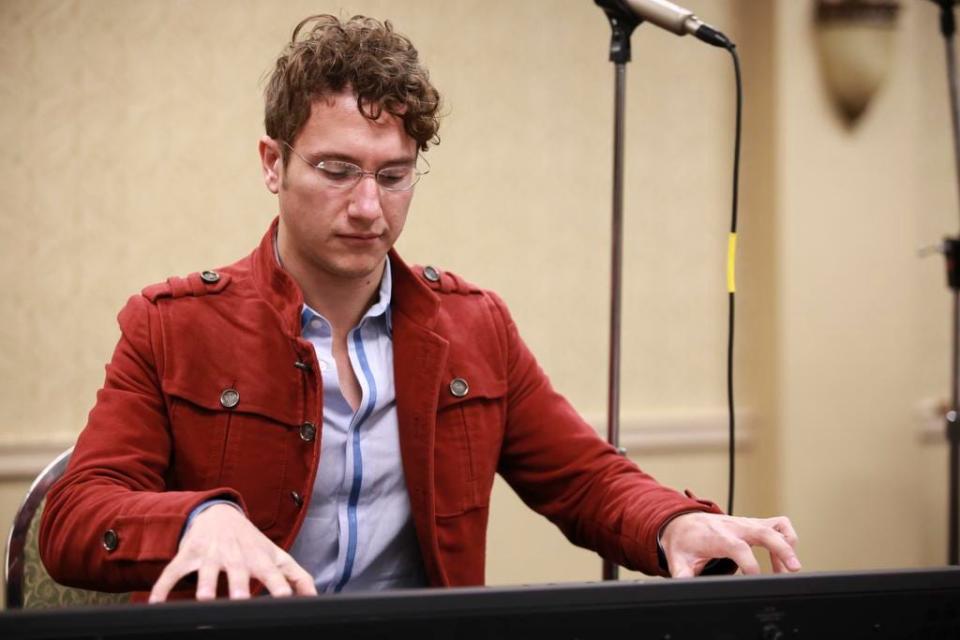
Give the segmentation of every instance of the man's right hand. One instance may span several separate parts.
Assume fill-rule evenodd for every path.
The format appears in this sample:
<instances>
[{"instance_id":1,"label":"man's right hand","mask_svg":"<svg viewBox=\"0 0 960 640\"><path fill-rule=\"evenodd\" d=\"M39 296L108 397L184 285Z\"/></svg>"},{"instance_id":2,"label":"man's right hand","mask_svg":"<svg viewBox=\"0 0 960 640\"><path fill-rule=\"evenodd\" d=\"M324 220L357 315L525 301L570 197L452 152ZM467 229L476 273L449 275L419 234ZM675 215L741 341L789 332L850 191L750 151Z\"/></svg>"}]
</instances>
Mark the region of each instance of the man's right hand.
<instances>
[{"instance_id":1,"label":"man's right hand","mask_svg":"<svg viewBox=\"0 0 960 640\"><path fill-rule=\"evenodd\" d=\"M289 554L277 546L253 525L239 509L227 504L215 504L196 516L180 543L178 552L164 569L151 591L149 598L151 603L164 601L177 582L192 572L197 572L196 600L211 600L216 598L218 581L221 573L226 573L230 599L250 598L250 579L261 581L272 596L317 595L313 579Z\"/></svg>"}]
</instances>

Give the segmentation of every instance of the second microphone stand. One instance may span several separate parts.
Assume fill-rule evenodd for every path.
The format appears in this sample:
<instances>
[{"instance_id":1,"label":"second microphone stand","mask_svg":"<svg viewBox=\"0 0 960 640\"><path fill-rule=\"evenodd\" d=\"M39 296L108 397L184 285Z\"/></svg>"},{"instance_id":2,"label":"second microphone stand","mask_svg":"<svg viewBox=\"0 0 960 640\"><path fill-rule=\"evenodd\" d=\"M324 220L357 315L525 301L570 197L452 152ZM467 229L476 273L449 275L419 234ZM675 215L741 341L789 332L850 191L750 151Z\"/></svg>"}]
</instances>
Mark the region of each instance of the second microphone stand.
<instances>
[{"instance_id":1,"label":"second microphone stand","mask_svg":"<svg viewBox=\"0 0 960 640\"><path fill-rule=\"evenodd\" d=\"M949 449L948 548L948 561L951 566L960 564L960 488L960 237L946 237L942 248L946 259L948 285L953 295L952 366L951 405L946 417L946 433ZM940 8L940 29L945 41L948 83L951 103L951 115L958 188L960 186L960 99L958 95L958 84L955 43L956 23L954 11L955 0L933 0Z\"/></svg>"}]
</instances>

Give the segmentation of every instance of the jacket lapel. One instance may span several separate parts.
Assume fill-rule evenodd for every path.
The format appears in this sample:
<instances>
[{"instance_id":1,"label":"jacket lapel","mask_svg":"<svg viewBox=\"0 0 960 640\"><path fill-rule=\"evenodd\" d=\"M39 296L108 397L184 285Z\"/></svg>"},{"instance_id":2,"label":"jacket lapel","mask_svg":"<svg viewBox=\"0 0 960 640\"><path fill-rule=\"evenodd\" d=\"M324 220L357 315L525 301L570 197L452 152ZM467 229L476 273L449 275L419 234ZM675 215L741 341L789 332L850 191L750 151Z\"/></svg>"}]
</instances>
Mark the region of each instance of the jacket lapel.
<instances>
[{"instance_id":1,"label":"jacket lapel","mask_svg":"<svg viewBox=\"0 0 960 640\"><path fill-rule=\"evenodd\" d=\"M394 294L391 306L394 360L394 371L401 456L413 517L425 570L431 585L448 585L448 580L441 566L435 519L434 450L437 403L446 365L449 343L430 328L435 324L439 299L392 251L391 258L394 277Z\"/></svg>"},{"instance_id":2,"label":"jacket lapel","mask_svg":"<svg viewBox=\"0 0 960 640\"><path fill-rule=\"evenodd\" d=\"M434 478L434 441L438 393L445 365L448 345L442 338L413 323L394 321L394 361L396 397L402 462L414 521L428 578L431 584L446 584L447 580L440 566L435 517Z\"/></svg>"}]
</instances>

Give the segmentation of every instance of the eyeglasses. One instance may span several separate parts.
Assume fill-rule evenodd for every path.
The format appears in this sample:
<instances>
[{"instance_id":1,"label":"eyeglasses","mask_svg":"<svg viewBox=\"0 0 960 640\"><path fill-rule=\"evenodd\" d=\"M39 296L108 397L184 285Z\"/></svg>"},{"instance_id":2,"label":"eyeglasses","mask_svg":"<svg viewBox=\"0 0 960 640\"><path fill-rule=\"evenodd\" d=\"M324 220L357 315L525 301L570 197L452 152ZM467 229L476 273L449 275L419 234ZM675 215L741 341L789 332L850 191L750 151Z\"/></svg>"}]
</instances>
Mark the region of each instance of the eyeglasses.
<instances>
[{"instance_id":1,"label":"eyeglasses","mask_svg":"<svg viewBox=\"0 0 960 640\"><path fill-rule=\"evenodd\" d=\"M419 181L420 177L430 172L430 166L426 159L418 155L418 161L422 159L427 168L421 170L416 164L408 165L398 165L385 167L376 171L365 171L359 166L349 162L337 160L322 160L316 163L310 162L299 153L286 141L282 141L295 155L316 170L326 186L341 189L350 189L357 185L364 176L372 176L380 188L387 191L408 191Z\"/></svg>"}]
</instances>

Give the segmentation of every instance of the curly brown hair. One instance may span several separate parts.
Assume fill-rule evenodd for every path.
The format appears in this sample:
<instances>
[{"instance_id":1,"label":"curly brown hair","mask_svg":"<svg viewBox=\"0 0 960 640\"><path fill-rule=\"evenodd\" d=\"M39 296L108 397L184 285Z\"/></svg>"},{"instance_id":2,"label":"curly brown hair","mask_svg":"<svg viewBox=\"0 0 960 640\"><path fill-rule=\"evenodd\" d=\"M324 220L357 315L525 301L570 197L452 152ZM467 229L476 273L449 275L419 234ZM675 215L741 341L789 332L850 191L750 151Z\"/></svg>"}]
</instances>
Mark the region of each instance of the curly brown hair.
<instances>
[{"instance_id":1,"label":"curly brown hair","mask_svg":"<svg viewBox=\"0 0 960 640\"><path fill-rule=\"evenodd\" d=\"M344 22L331 14L309 16L297 25L288 44L278 60L265 88L265 127L267 135L291 145L309 117L312 101L350 88L356 95L358 109L365 117L376 120L384 110L401 118L406 131L417 143L420 151L426 151L431 143L438 144L440 94L430 82L428 71L420 64L417 51L407 37L395 32L390 22L357 15ZM285 144L282 148L284 165L288 159L288 150Z\"/></svg>"}]
</instances>

